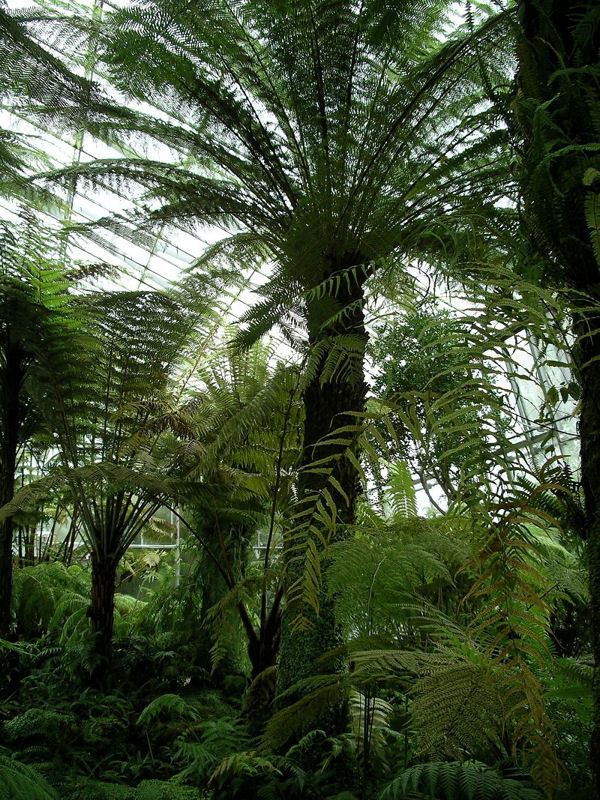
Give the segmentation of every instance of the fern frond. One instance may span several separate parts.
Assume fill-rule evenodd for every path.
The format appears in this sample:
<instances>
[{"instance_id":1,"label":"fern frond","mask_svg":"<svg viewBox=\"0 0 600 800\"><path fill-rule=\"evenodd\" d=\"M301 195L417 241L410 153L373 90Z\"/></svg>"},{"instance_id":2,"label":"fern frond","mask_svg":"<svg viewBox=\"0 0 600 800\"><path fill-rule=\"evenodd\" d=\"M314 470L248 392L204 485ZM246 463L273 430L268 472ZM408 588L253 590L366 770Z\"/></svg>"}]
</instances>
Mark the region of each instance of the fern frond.
<instances>
[{"instance_id":1,"label":"fern frond","mask_svg":"<svg viewBox=\"0 0 600 800\"><path fill-rule=\"evenodd\" d=\"M465 762L430 762L413 766L389 784L380 794L380 800L397 800L414 797L435 797L441 800L543 800L541 793L525 781L503 776L483 763L472 761Z\"/></svg>"},{"instance_id":2,"label":"fern frond","mask_svg":"<svg viewBox=\"0 0 600 800\"><path fill-rule=\"evenodd\" d=\"M178 695L170 693L161 695L149 703L141 712L137 720L137 724L147 728L166 716L170 716L174 715L188 719L195 720L199 719L199 713L194 707Z\"/></svg>"},{"instance_id":3,"label":"fern frond","mask_svg":"<svg viewBox=\"0 0 600 800\"><path fill-rule=\"evenodd\" d=\"M32 768L4 755L0 755L0 799L5 800L58 800L58 796L54 789L49 785L43 777Z\"/></svg>"}]
</instances>

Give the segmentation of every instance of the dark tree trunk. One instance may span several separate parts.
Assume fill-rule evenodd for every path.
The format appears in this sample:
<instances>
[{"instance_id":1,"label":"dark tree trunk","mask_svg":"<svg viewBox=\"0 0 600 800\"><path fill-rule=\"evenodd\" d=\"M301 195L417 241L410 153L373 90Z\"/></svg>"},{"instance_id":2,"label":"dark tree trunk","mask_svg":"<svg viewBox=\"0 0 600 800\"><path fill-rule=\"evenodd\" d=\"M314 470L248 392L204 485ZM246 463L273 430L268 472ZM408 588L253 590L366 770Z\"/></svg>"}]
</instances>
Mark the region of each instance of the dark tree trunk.
<instances>
[{"instance_id":1,"label":"dark tree trunk","mask_svg":"<svg viewBox=\"0 0 600 800\"><path fill-rule=\"evenodd\" d=\"M12 546L13 542L13 517L9 517L0 523L0 636L6 637L10 631L11 615L11 603L13 564ZM16 462L16 441L14 449L7 440L2 448L2 455L0 481L0 508L11 501L14 493L14 473Z\"/></svg>"},{"instance_id":2,"label":"dark tree trunk","mask_svg":"<svg viewBox=\"0 0 600 800\"><path fill-rule=\"evenodd\" d=\"M91 621L92 631L95 636L95 650L99 658L98 668L94 671L96 676L101 676L112 660L112 646L114 622L114 607L115 585L118 560L111 556L99 556L92 552L92 582L91 605L89 613Z\"/></svg>"},{"instance_id":3,"label":"dark tree trunk","mask_svg":"<svg viewBox=\"0 0 600 800\"><path fill-rule=\"evenodd\" d=\"M272 606L262 626L259 630L256 637L250 638L248 646L248 654L252 667L251 678L253 682L262 672L276 664L279 651L281 635L281 592L277 591Z\"/></svg>"},{"instance_id":4,"label":"dark tree trunk","mask_svg":"<svg viewBox=\"0 0 600 800\"><path fill-rule=\"evenodd\" d=\"M595 665L593 731L590 746L591 765L596 787L596 796L600 799L600 314L592 319L576 319L575 328L579 342L577 350L580 363L581 399L581 411L579 424L582 484L585 501L586 536L589 576L592 645Z\"/></svg>"},{"instance_id":5,"label":"dark tree trunk","mask_svg":"<svg viewBox=\"0 0 600 800\"><path fill-rule=\"evenodd\" d=\"M366 392L363 361L367 338L364 323L363 307L365 271L361 268L343 275L336 293L312 303L308 318L309 343L312 347L328 339L331 343L321 359L319 368L307 387L304 396L304 447L301 467L306 468L316 461L332 456L332 476L342 489L345 499L326 474L301 470L299 482L300 498L328 489L337 506L336 538L346 536L348 526L354 522L355 502L361 490L359 474L351 459L344 456L346 444L316 445L335 430L347 425L356 425L359 421L352 412L364 412ZM342 664L322 664L319 657L341 645L341 630L336 620L333 600L328 596L326 583L323 579L320 593L318 616L307 607L299 609L297 604L287 604L283 617L281 651L277 688L279 693L308 676L334 671ZM327 355L336 347L335 336L350 335L355 337L354 347L341 369L323 383L323 370L326 366ZM287 581L288 587L301 578L304 566L301 543L295 541L287 545ZM344 709L337 709L323 724L333 733L345 727L346 715ZM311 623L308 629L293 630L293 621L300 610ZM360 257L345 256L337 267L338 271L361 262ZM324 550L317 536L306 533L306 546L311 535L321 556ZM342 309L346 309L333 324L327 325L327 320Z\"/></svg>"},{"instance_id":6,"label":"dark tree trunk","mask_svg":"<svg viewBox=\"0 0 600 800\"><path fill-rule=\"evenodd\" d=\"M0 397L0 430L2 437L0 444L0 507L10 502L14 495L14 487L21 422L21 409L20 398L24 375L24 353L19 344L11 344L9 340L6 345L3 373L0 377L1 392ZM9 517L0 523L0 636L5 636L9 633L11 617L10 613L12 585L13 559L12 549L13 537L13 519Z\"/></svg>"},{"instance_id":7,"label":"dark tree trunk","mask_svg":"<svg viewBox=\"0 0 600 800\"><path fill-rule=\"evenodd\" d=\"M518 10L521 32L519 43L519 92L516 97L516 119L522 134L523 191L525 216L535 245L549 267L548 274L554 281L575 290L574 331L577 337L576 359L581 387L580 443L582 484L585 502L585 536L587 545L591 610L592 644L595 662L594 697L594 730L590 746L590 754L596 789L595 796L600 800L600 360L600 327L600 266L594 256L586 220L584 175L590 167L600 168L599 159L588 145L598 144L594 116L600 100L597 79L593 71L597 67L600 44L600 26L580 24L584 17L590 19L598 0L520 0ZM537 110L545 103L545 122L535 121Z\"/></svg>"},{"instance_id":8,"label":"dark tree trunk","mask_svg":"<svg viewBox=\"0 0 600 800\"><path fill-rule=\"evenodd\" d=\"M248 655L252 666L251 683L244 698L243 711L248 723L252 736L258 736L263 732L264 726L272 714L273 703L275 696L277 671L276 666L280 643L281 633L281 609L282 591L278 590L273 600L273 604L262 625L255 636L249 636Z\"/></svg>"},{"instance_id":9,"label":"dark tree trunk","mask_svg":"<svg viewBox=\"0 0 600 800\"><path fill-rule=\"evenodd\" d=\"M0 524L0 636L5 637L8 635L10 629L11 615L10 611L11 605L12 579L12 536L13 530L12 519L10 518Z\"/></svg>"}]
</instances>

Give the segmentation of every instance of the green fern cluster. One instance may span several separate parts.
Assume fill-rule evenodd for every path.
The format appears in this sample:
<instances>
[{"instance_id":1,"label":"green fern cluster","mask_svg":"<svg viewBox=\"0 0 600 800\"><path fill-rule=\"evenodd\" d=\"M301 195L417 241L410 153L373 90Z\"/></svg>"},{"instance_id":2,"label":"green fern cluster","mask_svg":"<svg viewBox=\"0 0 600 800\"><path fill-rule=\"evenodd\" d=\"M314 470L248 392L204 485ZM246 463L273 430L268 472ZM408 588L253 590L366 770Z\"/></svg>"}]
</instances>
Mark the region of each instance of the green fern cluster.
<instances>
[{"instance_id":1,"label":"green fern cluster","mask_svg":"<svg viewBox=\"0 0 600 800\"><path fill-rule=\"evenodd\" d=\"M542 796L539 791L526 781L504 776L482 763L472 762L430 762L411 767L387 786L379 796L381 800L400 800L404 798L418 798L436 800L541 800Z\"/></svg>"},{"instance_id":2,"label":"green fern cluster","mask_svg":"<svg viewBox=\"0 0 600 800\"><path fill-rule=\"evenodd\" d=\"M479 557L482 561L481 576L473 585L467 597L479 597L485 601L469 627L477 635L483 634L486 652L494 669L499 670L506 682L504 696L507 715L512 718L513 754L523 752L525 759L531 759L531 771L537 783L544 787L549 796L560 781L560 768L554 752L554 729L546 711L543 691L538 675L549 668L551 656L548 640L550 609L544 589L546 582L540 570L536 542L529 526L557 527L559 523L535 505L536 496L548 488L541 484L532 493L505 500L492 509L495 518Z\"/></svg>"},{"instance_id":3,"label":"green fern cluster","mask_svg":"<svg viewBox=\"0 0 600 800\"><path fill-rule=\"evenodd\" d=\"M195 789L190 787L182 786L172 782L153 779L141 781L136 787L88 779L81 782L81 786L67 792L64 796L64 800L199 800L203 796Z\"/></svg>"},{"instance_id":4,"label":"green fern cluster","mask_svg":"<svg viewBox=\"0 0 600 800\"><path fill-rule=\"evenodd\" d=\"M49 562L17 570L14 575L13 598L13 612L17 620L18 630L26 637L39 636L62 624L68 614L69 598L86 599L89 592L89 576L85 569L78 565L67 567L60 562Z\"/></svg>"},{"instance_id":5,"label":"green fern cluster","mask_svg":"<svg viewBox=\"0 0 600 800\"><path fill-rule=\"evenodd\" d=\"M473 327L460 314L440 311L431 305L420 305L418 311L402 313L399 308L395 322L377 326L371 348L378 371L374 388L381 399L392 401L391 420L395 432L391 440L410 461L411 468L426 491L429 483L441 487L448 503L460 496L468 498L469 491L478 489L494 461L494 443L505 435L509 424L508 412L502 408L500 393L496 393L490 359L478 359L472 349ZM384 428L382 434L390 440L389 432Z\"/></svg>"}]
</instances>

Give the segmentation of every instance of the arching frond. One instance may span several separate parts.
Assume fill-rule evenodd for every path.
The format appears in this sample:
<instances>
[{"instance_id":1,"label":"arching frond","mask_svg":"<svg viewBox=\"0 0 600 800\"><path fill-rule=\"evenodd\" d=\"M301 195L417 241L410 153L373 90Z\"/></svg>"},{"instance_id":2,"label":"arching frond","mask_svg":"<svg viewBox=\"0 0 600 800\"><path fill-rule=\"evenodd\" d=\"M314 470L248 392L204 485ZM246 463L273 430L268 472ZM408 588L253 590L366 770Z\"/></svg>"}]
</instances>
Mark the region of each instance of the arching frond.
<instances>
[{"instance_id":1,"label":"arching frond","mask_svg":"<svg viewBox=\"0 0 600 800\"><path fill-rule=\"evenodd\" d=\"M539 791L525 781L503 776L483 763L469 762L430 762L414 766L407 770L384 789L380 796L381 800L397 800L410 797L435 797L441 800L512 800L541 800L542 796Z\"/></svg>"},{"instance_id":2,"label":"arching frond","mask_svg":"<svg viewBox=\"0 0 600 800\"><path fill-rule=\"evenodd\" d=\"M4 755L0 755L0 797L4 800L57 800L58 795L40 774L30 767Z\"/></svg>"}]
</instances>

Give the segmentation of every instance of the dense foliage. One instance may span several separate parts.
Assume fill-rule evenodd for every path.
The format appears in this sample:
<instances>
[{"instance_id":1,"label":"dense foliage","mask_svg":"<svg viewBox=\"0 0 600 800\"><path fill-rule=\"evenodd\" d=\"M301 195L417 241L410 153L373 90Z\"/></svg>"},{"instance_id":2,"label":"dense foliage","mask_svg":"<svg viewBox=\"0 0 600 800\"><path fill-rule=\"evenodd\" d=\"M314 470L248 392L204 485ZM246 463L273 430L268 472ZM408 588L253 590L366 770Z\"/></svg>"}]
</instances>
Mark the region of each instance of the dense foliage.
<instances>
[{"instance_id":1,"label":"dense foliage","mask_svg":"<svg viewBox=\"0 0 600 800\"><path fill-rule=\"evenodd\" d=\"M110 10L56 4L15 12L0 3L0 71L12 116L76 136L77 158L61 167L9 117L0 133L0 187L6 204L0 239L0 800L190 800L197 798L532 800L600 797L600 528L598 520L599 342L600 11L594 2L469 3L306 0L210 0L199 7L175 0L144 0ZM146 289L111 264L84 257L86 246L112 247L115 235L149 251L186 230L196 249L189 267L159 289ZM78 191L124 200L101 219L76 221ZM232 319L220 299L249 297L250 310ZM269 276L253 296L243 289L252 270ZM209 247L201 242L207 224L225 235ZM106 157L82 158L84 136Z\"/></svg>"}]
</instances>

